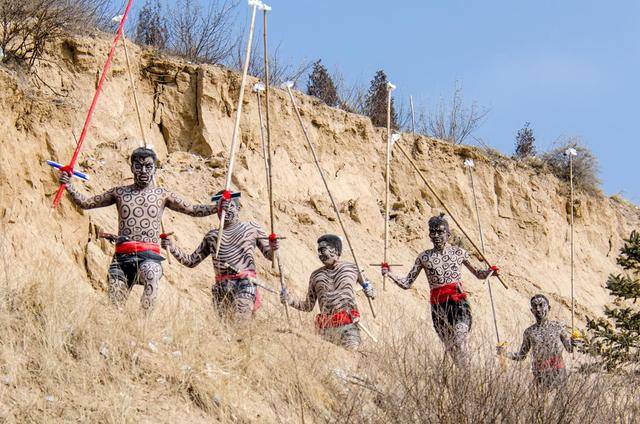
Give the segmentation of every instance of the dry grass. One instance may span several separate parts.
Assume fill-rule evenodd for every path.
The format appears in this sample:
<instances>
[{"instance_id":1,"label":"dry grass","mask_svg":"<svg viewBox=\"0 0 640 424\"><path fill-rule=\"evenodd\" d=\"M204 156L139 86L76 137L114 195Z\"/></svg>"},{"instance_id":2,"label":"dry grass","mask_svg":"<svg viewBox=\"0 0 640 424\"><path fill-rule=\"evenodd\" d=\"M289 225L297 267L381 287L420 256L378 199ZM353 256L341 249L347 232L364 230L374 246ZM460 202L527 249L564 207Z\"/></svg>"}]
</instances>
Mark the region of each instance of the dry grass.
<instances>
[{"instance_id":1,"label":"dry grass","mask_svg":"<svg viewBox=\"0 0 640 424\"><path fill-rule=\"evenodd\" d=\"M475 367L465 374L442 364L442 351L427 320L416 322L414 317L400 317L399 325L391 326L395 318L389 312L379 319L377 332L382 340L377 346L368 342L362 352L354 355L321 341L309 330L311 318L293 313L293 332L288 331L279 306L269 297L254 326L242 332L230 327L213 315L207 292L195 299L164 286L158 307L149 320L143 317L136 302L141 290L136 286L125 311L113 309L103 293L95 293L87 284L72 281L55 271L55 264L44 259L32 269L13 269L3 264L0 305L0 420L11 422L72 421L95 422L209 422L213 420L241 422L300 422L302 410L306 422L604 422L631 422L640 412L631 392L638 384L607 376L573 376L564 395L538 396L530 390L531 377L526 365L501 370L487 352L493 348L489 343L474 347L477 351Z\"/></svg>"}]
</instances>

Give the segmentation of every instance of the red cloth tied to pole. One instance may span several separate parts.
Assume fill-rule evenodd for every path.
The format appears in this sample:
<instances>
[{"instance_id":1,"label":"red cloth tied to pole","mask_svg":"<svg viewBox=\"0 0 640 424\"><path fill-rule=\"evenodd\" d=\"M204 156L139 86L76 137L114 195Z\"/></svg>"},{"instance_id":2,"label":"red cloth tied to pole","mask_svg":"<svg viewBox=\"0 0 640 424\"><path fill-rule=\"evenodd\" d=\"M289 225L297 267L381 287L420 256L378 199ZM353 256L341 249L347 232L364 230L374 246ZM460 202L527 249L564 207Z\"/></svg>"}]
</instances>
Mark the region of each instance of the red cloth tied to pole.
<instances>
[{"instance_id":1,"label":"red cloth tied to pole","mask_svg":"<svg viewBox=\"0 0 640 424\"><path fill-rule=\"evenodd\" d=\"M461 283L456 282L448 284L431 289L430 296L430 300L431 304L437 304L444 303L450 300L456 302L458 302L467 298L467 293L460 291Z\"/></svg>"},{"instance_id":2,"label":"red cloth tied to pole","mask_svg":"<svg viewBox=\"0 0 640 424\"><path fill-rule=\"evenodd\" d=\"M387 262L382 262L380 265L382 270L383 269L390 270L391 267L390 266Z\"/></svg>"},{"instance_id":3,"label":"red cloth tied to pole","mask_svg":"<svg viewBox=\"0 0 640 424\"><path fill-rule=\"evenodd\" d=\"M360 318L359 310L354 309L349 310L342 310L337 312L333 314L320 314L316 315L315 320L315 325L317 329L331 328L338 327L354 323L354 318Z\"/></svg>"},{"instance_id":4,"label":"red cloth tied to pole","mask_svg":"<svg viewBox=\"0 0 640 424\"><path fill-rule=\"evenodd\" d=\"M232 196L232 192L229 190L224 190L221 195L220 199L218 200L217 211L218 216L220 216L222 211L222 208L224 204L224 202L231 200Z\"/></svg>"},{"instance_id":5,"label":"red cloth tied to pole","mask_svg":"<svg viewBox=\"0 0 640 424\"><path fill-rule=\"evenodd\" d=\"M541 371L546 371L556 369L565 369L565 364L561 356L552 356L548 358L535 364L536 370Z\"/></svg>"},{"instance_id":6,"label":"red cloth tied to pole","mask_svg":"<svg viewBox=\"0 0 640 424\"><path fill-rule=\"evenodd\" d=\"M135 241L128 241L116 245L115 252L117 254L129 254L147 251L151 251L155 253L160 254L160 245L156 243L152 243Z\"/></svg>"}]
</instances>

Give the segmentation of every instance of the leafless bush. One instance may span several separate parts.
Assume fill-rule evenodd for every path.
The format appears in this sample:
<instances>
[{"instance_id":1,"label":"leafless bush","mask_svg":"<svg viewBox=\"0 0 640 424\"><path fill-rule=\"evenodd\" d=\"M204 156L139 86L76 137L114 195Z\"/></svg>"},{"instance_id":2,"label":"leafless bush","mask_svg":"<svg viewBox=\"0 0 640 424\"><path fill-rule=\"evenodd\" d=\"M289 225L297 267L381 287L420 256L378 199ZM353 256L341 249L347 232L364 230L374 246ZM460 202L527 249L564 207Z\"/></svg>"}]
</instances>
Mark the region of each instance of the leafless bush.
<instances>
[{"instance_id":1,"label":"leafless bush","mask_svg":"<svg viewBox=\"0 0 640 424\"><path fill-rule=\"evenodd\" d=\"M333 72L332 77L337 89L338 95L340 102L338 107L348 112L364 115L366 112L366 103L367 89L363 83L358 81L352 84L349 84L342 73L338 70Z\"/></svg>"},{"instance_id":2,"label":"leafless bush","mask_svg":"<svg viewBox=\"0 0 640 424\"><path fill-rule=\"evenodd\" d=\"M488 114L489 110L478 106L475 101L469 106L465 105L462 88L460 84L456 83L452 98L448 104L441 100L434 110L429 113L426 121L426 131L430 136L451 142L455 144L461 144L478 129Z\"/></svg>"},{"instance_id":3,"label":"leafless bush","mask_svg":"<svg viewBox=\"0 0 640 424\"><path fill-rule=\"evenodd\" d=\"M504 370L492 358L478 359L469 369L459 370L434 351L428 340L424 340L423 331L414 331L405 335L388 334L377 349L368 356L373 359L359 376L348 376L349 389L337 386L335 392L338 398L334 422L434 423L543 422L581 423L586 422L631 422L640 412L632 389L634 382L603 375L586 375L573 373L565 386L552 391L542 392L535 389L528 368L510 364Z\"/></svg>"},{"instance_id":4,"label":"leafless bush","mask_svg":"<svg viewBox=\"0 0 640 424\"><path fill-rule=\"evenodd\" d=\"M159 0L147 0L139 13L135 28L135 39L136 43L153 47L160 50L166 49L169 36L167 18L163 12L161 4Z\"/></svg>"},{"instance_id":5,"label":"leafless bush","mask_svg":"<svg viewBox=\"0 0 640 424\"><path fill-rule=\"evenodd\" d=\"M312 62L303 59L296 64L284 58L281 51L281 44L278 44L275 49L271 49L269 56L269 77L271 86L277 86L287 81L292 81L296 87L301 77L306 74L312 66ZM264 55L262 39L254 36L249 64L248 74L260 79L264 81ZM246 43L238 40L230 58L228 65L230 68L241 71L244 63L244 58Z\"/></svg>"},{"instance_id":6,"label":"leafless bush","mask_svg":"<svg viewBox=\"0 0 640 424\"><path fill-rule=\"evenodd\" d=\"M88 28L94 28L106 20L110 6L109 0L80 0L76 1L56 0L0 0L0 46L4 56L1 61L17 60L24 63L30 68L41 58L48 43L72 31L86 30Z\"/></svg>"},{"instance_id":7,"label":"leafless bush","mask_svg":"<svg viewBox=\"0 0 640 424\"><path fill-rule=\"evenodd\" d=\"M201 62L217 64L222 63L229 58L237 44L233 34L233 25L238 1L226 1L211 0L205 9L199 0L177 0L175 7L171 10L169 22L169 44L172 52L194 62Z\"/></svg>"},{"instance_id":8,"label":"leafless bush","mask_svg":"<svg viewBox=\"0 0 640 424\"><path fill-rule=\"evenodd\" d=\"M570 148L574 148L577 152L577 156L573 158L573 178L575 187L583 190L589 193L599 193L601 181L598 176L599 170L598 159L590 149L586 147L579 137L570 137L558 140L556 143L556 147L544 154L542 158L556 176L563 181L569 181L570 176L569 163L569 158L565 155L565 151Z\"/></svg>"}]
</instances>

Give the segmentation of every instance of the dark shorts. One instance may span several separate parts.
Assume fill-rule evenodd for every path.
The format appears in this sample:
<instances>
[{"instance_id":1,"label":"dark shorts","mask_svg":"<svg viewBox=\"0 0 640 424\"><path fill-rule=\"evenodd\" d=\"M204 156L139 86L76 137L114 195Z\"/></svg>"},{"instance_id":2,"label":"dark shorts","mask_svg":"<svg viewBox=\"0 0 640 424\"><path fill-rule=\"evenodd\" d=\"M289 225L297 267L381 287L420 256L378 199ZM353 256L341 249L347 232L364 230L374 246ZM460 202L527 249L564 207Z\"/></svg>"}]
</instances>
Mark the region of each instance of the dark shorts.
<instances>
[{"instance_id":1,"label":"dark shorts","mask_svg":"<svg viewBox=\"0 0 640 424\"><path fill-rule=\"evenodd\" d=\"M126 281L130 287L138 283L138 272L141 265L146 261L151 261L156 263L160 263L165 259L161 256L151 251L146 251L130 254L115 254L108 271L110 278L114 278L119 280Z\"/></svg>"},{"instance_id":2,"label":"dark shorts","mask_svg":"<svg viewBox=\"0 0 640 424\"><path fill-rule=\"evenodd\" d=\"M465 300L459 301L458 302L450 300L446 302L431 305L431 312L433 324L438 336L442 339L447 339L452 337L454 329L457 324L463 323L467 325L470 331L471 330L472 320L471 312L469 303Z\"/></svg>"}]
</instances>

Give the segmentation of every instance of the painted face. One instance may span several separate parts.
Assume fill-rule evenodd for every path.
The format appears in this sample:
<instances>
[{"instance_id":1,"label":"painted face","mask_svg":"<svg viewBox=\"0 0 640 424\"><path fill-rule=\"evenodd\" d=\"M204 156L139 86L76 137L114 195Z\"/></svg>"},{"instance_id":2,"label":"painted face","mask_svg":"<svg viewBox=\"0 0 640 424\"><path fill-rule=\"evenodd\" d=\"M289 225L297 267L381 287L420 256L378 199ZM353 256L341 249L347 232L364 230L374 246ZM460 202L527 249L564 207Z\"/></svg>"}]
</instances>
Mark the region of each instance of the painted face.
<instances>
[{"instance_id":1,"label":"painted face","mask_svg":"<svg viewBox=\"0 0 640 424\"><path fill-rule=\"evenodd\" d=\"M131 166L131 170L134 176L134 181L136 185L141 186L148 186L152 181L156 171L156 166L153 157L145 157L143 158L135 158Z\"/></svg>"},{"instance_id":2,"label":"painted face","mask_svg":"<svg viewBox=\"0 0 640 424\"><path fill-rule=\"evenodd\" d=\"M550 307L547 301L543 298L537 297L531 303L531 311L536 319L539 321L547 317Z\"/></svg>"},{"instance_id":3,"label":"painted face","mask_svg":"<svg viewBox=\"0 0 640 424\"><path fill-rule=\"evenodd\" d=\"M450 232L445 224L438 224L437 226L429 228L429 236L433 244L436 249L440 249L444 247L448 241L450 236Z\"/></svg>"},{"instance_id":4,"label":"painted face","mask_svg":"<svg viewBox=\"0 0 640 424\"><path fill-rule=\"evenodd\" d=\"M232 224L236 223L239 219L239 212L241 207L238 202L234 200L224 201L222 206L219 210L218 216L221 217L221 210L224 209L225 213L225 224Z\"/></svg>"},{"instance_id":5,"label":"painted face","mask_svg":"<svg viewBox=\"0 0 640 424\"><path fill-rule=\"evenodd\" d=\"M318 256L320 260L324 265L329 266L333 265L339 258L339 255L336 249L325 241L321 241L323 242L318 243Z\"/></svg>"}]
</instances>

